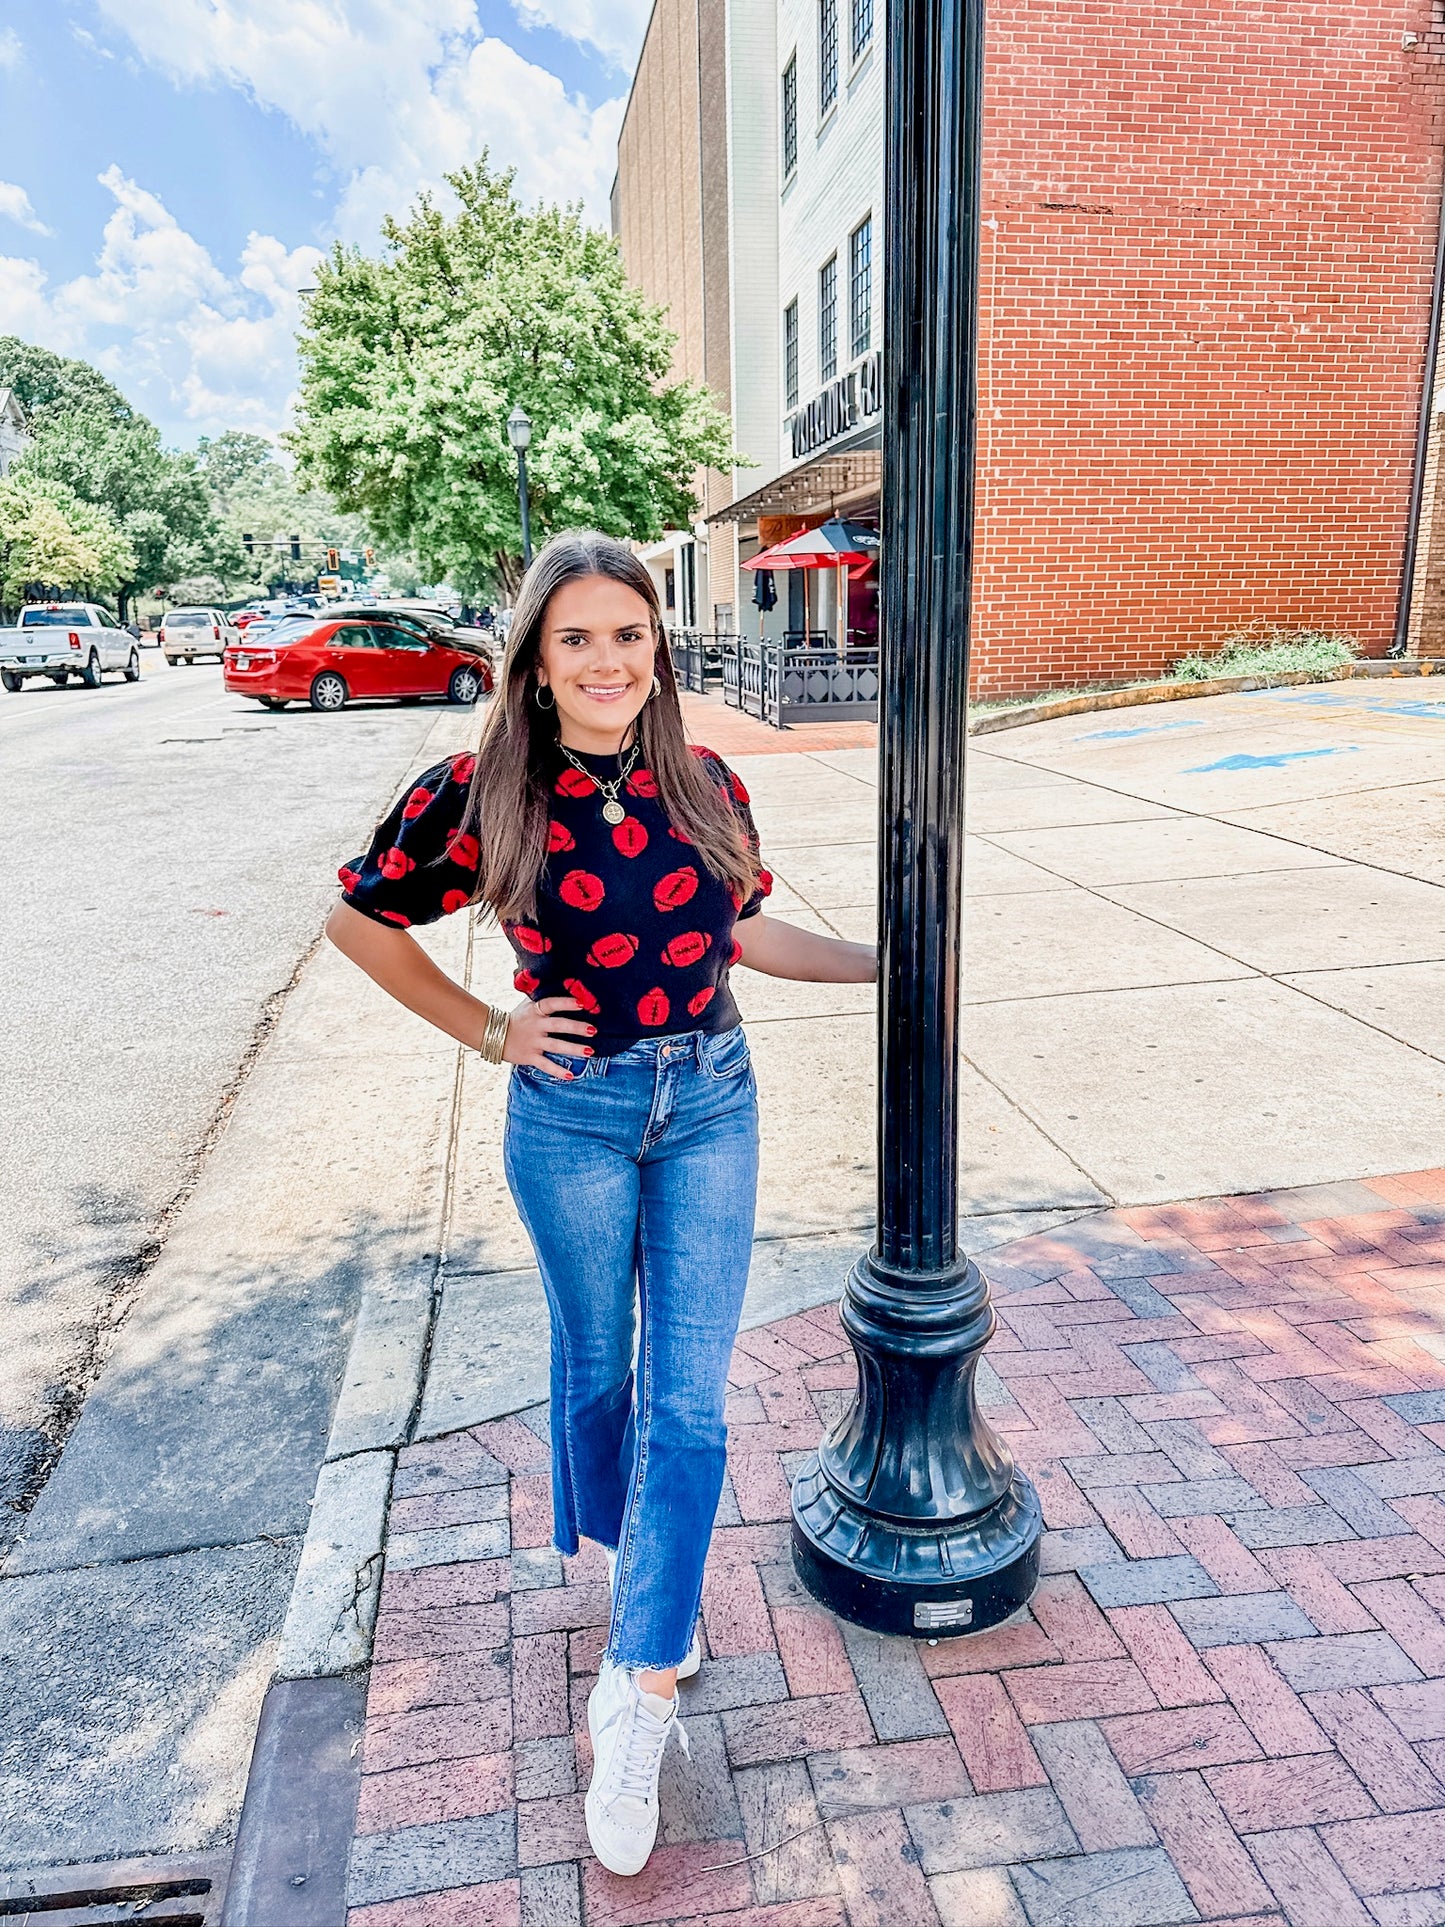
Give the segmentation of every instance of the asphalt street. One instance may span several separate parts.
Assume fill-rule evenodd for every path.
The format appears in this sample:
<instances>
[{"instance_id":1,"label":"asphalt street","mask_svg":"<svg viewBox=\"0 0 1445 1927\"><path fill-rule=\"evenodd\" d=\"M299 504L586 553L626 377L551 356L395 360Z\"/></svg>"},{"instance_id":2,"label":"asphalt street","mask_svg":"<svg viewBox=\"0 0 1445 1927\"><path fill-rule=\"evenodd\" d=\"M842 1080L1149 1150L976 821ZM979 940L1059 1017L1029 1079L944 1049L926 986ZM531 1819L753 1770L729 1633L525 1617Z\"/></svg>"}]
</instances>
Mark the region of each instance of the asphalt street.
<instances>
[{"instance_id":1,"label":"asphalt street","mask_svg":"<svg viewBox=\"0 0 1445 1927\"><path fill-rule=\"evenodd\" d=\"M0 1553L10 1543L64 1444L173 1203L183 1194L271 1005L312 943L335 886L335 865L359 846L438 718L435 705L269 714L223 690L217 665L171 668L146 650L140 683L107 682L99 691L33 685L0 699L0 807L6 831L0 934L6 1017L0 1028L0 1332Z\"/></svg>"}]
</instances>

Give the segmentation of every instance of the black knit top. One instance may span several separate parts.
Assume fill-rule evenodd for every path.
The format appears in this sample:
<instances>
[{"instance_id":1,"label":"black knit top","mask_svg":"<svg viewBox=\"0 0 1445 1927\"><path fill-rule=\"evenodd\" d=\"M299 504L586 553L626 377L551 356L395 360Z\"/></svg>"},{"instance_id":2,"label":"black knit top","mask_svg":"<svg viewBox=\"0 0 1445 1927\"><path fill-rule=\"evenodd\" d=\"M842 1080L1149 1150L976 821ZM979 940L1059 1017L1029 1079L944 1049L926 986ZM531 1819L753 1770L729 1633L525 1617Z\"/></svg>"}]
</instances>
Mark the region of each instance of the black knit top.
<instances>
[{"instance_id":1,"label":"black knit top","mask_svg":"<svg viewBox=\"0 0 1445 1927\"><path fill-rule=\"evenodd\" d=\"M557 754L549 773L553 791L549 851L539 884L536 919L502 924L519 962L513 982L531 999L571 994L598 1028L590 1042L599 1055L615 1054L645 1037L695 1030L722 1031L740 1021L727 978L739 955L734 923L759 911L773 884L766 870L746 901L709 871L663 811L651 770L637 766L618 792L627 814L614 828L602 816L603 794L592 779ZM339 869L345 901L364 915L402 927L431 923L471 902L480 856L476 838L459 830L476 759L462 754L423 773L379 825L369 851ZM712 751L694 747L728 798L753 849L759 847L746 789ZM611 783L619 771L618 757L578 756L585 768Z\"/></svg>"}]
</instances>

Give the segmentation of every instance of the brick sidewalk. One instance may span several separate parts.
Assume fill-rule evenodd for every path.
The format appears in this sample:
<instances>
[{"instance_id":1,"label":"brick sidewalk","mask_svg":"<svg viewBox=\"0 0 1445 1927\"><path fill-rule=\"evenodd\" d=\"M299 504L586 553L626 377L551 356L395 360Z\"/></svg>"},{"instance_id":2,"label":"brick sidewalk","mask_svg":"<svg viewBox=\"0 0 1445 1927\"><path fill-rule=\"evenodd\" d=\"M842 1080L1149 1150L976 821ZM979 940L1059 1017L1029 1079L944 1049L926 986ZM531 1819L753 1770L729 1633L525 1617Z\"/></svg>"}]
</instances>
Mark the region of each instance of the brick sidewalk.
<instances>
[{"instance_id":1,"label":"brick sidewalk","mask_svg":"<svg viewBox=\"0 0 1445 1927\"><path fill-rule=\"evenodd\" d=\"M1295 1193L1118 1212L1006 1248L986 1260L1001 1322L980 1381L991 1419L1038 1482L1047 1521L1043 1580L1030 1612L990 1634L934 1644L875 1639L839 1625L799 1592L788 1559L788 1469L845 1404L853 1367L832 1309L797 1315L741 1337L734 1360L729 1473L703 1597L707 1661L682 1694L693 1758L668 1749L659 1845L646 1872L630 1882L608 1875L587 1855L581 1793L590 1766L585 1718L608 1598L600 1554L562 1561L549 1548L549 1495L537 1415L499 1421L401 1455L369 1702L349 1927L627 1927L678 1921L748 1927L1132 1927L1201 1919L1314 1927L1429 1927L1445 1913L1445 1171Z\"/></svg>"},{"instance_id":2,"label":"brick sidewalk","mask_svg":"<svg viewBox=\"0 0 1445 1927\"><path fill-rule=\"evenodd\" d=\"M725 704L720 695L701 696L683 691L681 697L687 729L692 739L711 748L724 757L802 753L853 748L875 748L878 741L877 724L864 721L843 721L795 725L779 730Z\"/></svg>"}]
</instances>

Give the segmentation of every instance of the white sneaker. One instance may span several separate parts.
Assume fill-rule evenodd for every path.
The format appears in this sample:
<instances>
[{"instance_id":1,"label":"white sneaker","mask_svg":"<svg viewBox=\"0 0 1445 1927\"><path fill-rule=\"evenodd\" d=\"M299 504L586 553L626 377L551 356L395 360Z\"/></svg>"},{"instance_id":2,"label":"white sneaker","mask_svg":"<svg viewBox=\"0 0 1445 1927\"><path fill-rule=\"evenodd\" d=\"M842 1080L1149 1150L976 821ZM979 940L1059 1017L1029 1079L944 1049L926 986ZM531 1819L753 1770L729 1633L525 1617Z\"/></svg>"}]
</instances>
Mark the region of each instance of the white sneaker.
<instances>
[{"instance_id":1,"label":"white sneaker","mask_svg":"<svg viewBox=\"0 0 1445 1927\"><path fill-rule=\"evenodd\" d=\"M700 1671L701 1659L699 1637L695 1626L688 1650L677 1669L677 1677L679 1681L694 1677ZM615 1597L617 1550L604 1548L604 1556L607 1563L609 1586Z\"/></svg>"},{"instance_id":2,"label":"white sneaker","mask_svg":"<svg viewBox=\"0 0 1445 1927\"><path fill-rule=\"evenodd\" d=\"M669 1702L641 1691L631 1670L605 1661L588 1702L588 1722L594 1754L593 1774L584 1805L589 1839L597 1859L614 1874L635 1875L646 1865L655 1841L659 1819L658 1779L668 1737L675 1731L685 1753L691 1753L675 1695Z\"/></svg>"}]
</instances>

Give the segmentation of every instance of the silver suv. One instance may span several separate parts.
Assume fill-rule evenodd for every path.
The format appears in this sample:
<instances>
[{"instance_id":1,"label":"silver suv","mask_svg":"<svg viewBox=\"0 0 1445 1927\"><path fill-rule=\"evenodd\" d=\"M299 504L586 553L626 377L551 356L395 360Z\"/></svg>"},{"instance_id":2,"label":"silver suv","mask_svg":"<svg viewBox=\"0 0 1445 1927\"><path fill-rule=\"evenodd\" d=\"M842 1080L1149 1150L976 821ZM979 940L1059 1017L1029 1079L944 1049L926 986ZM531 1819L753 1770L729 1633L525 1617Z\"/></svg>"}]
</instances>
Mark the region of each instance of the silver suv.
<instances>
[{"instance_id":1,"label":"silver suv","mask_svg":"<svg viewBox=\"0 0 1445 1927\"><path fill-rule=\"evenodd\" d=\"M221 661L225 649L240 642L241 634L223 611L203 608L184 608L168 612L163 619L159 637L161 649L168 664L174 666L180 662L193 663L198 657L209 656Z\"/></svg>"}]
</instances>

